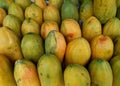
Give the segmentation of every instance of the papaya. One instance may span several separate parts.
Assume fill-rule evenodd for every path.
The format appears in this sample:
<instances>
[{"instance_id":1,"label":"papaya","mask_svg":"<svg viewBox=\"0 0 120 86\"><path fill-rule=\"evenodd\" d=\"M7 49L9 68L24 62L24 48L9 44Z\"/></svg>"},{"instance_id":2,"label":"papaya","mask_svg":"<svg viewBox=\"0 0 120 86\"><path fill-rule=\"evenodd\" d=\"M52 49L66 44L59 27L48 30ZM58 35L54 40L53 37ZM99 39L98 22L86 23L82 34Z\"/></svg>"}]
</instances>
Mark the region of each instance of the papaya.
<instances>
[{"instance_id":1,"label":"papaya","mask_svg":"<svg viewBox=\"0 0 120 86\"><path fill-rule=\"evenodd\" d=\"M82 4L81 4L79 13L80 19L81 20L84 22L86 20L90 17L93 16L93 4L92 0L85 0L85 2L84 0Z\"/></svg>"},{"instance_id":2,"label":"papaya","mask_svg":"<svg viewBox=\"0 0 120 86\"><path fill-rule=\"evenodd\" d=\"M90 76L88 71L84 66L77 64L70 64L65 68L64 73L64 80L65 86L90 86L91 80L90 81Z\"/></svg>"},{"instance_id":3,"label":"papaya","mask_svg":"<svg viewBox=\"0 0 120 86\"><path fill-rule=\"evenodd\" d=\"M54 21L58 23L59 24L60 24L60 20L61 22L60 17L60 13L58 9L54 6L52 5L48 5L44 10L43 15L44 21Z\"/></svg>"},{"instance_id":4,"label":"papaya","mask_svg":"<svg viewBox=\"0 0 120 86\"><path fill-rule=\"evenodd\" d=\"M48 0L48 5L52 5L59 9L60 10L62 5L64 1L65 0Z\"/></svg>"},{"instance_id":5,"label":"papaya","mask_svg":"<svg viewBox=\"0 0 120 86\"><path fill-rule=\"evenodd\" d=\"M12 3L11 3L8 9L8 14L9 14L13 15L17 17L22 21L24 20L24 14L23 9L20 7L21 6L14 2Z\"/></svg>"},{"instance_id":6,"label":"papaya","mask_svg":"<svg viewBox=\"0 0 120 86\"><path fill-rule=\"evenodd\" d=\"M23 10L25 10L27 6L28 7L31 3L31 0L15 0L15 3L19 4Z\"/></svg>"},{"instance_id":7,"label":"papaya","mask_svg":"<svg viewBox=\"0 0 120 86\"><path fill-rule=\"evenodd\" d=\"M116 56L116 55L120 55L120 36L119 36L115 38L113 42L114 42L114 51L113 55Z\"/></svg>"},{"instance_id":8,"label":"papaya","mask_svg":"<svg viewBox=\"0 0 120 86\"><path fill-rule=\"evenodd\" d=\"M52 21L47 21L43 22L43 24L41 25L41 29L40 32L43 39L45 39L49 33L50 31L54 30L59 31L59 27L57 23L58 22Z\"/></svg>"},{"instance_id":9,"label":"papaya","mask_svg":"<svg viewBox=\"0 0 120 86\"><path fill-rule=\"evenodd\" d=\"M66 42L64 36L62 35L63 34L55 30L52 30L52 32L51 30L45 40L45 53L48 53L56 55L60 62L62 63L63 61L66 48Z\"/></svg>"},{"instance_id":10,"label":"papaya","mask_svg":"<svg viewBox=\"0 0 120 86\"><path fill-rule=\"evenodd\" d=\"M113 85L111 86L119 86L120 84L120 78L119 80L120 74L119 75L120 69L120 64L119 66L120 62L120 55L116 55L118 56L114 56L110 61L110 63L113 73Z\"/></svg>"},{"instance_id":11,"label":"papaya","mask_svg":"<svg viewBox=\"0 0 120 86\"><path fill-rule=\"evenodd\" d=\"M46 5L46 0L34 0L34 3L37 5L43 10L46 8L47 4Z\"/></svg>"},{"instance_id":12,"label":"papaya","mask_svg":"<svg viewBox=\"0 0 120 86\"><path fill-rule=\"evenodd\" d=\"M41 84L41 86L64 86L63 77L62 71L62 67L60 62L56 56L52 54L45 54L41 56L38 61L37 68Z\"/></svg>"},{"instance_id":13,"label":"papaya","mask_svg":"<svg viewBox=\"0 0 120 86\"><path fill-rule=\"evenodd\" d=\"M25 35L24 35L21 41L21 48L24 58L35 62L37 63L38 60L40 56L42 56L44 54L43 41L40 35L33 33L29 33Z\"/></svg>"},{"instance_id":14,"label":"papaya","mask_svg":"<svg viewBox=\"0 0 120 86\"><path fill-rule=\"evenodd\" d=\"M2 9L6 10L6 13L11 3L15 1L13 0L0 0L0 8L4 8Z\"/></svg>"},{"instance_id":15,"label":"papaya","mask_svg":"<svg viewBox=\"0 0 120 86\"><path fill-rule=\"evenodd\" d=\"M40 86L40 81L38 76L37 69L34 63L28 60L24 59L20 59L16 61L14 67L14 74L15 80L17 84L17 86Z\"/></svg>"},{"instance_id":16,"label":"papaya","mask_svg":"<svg viewBox=\"0 0 120 86\"><path fill-rule=\"evenodd\" d=\"M104 24L111 18L115 17L116 15L117 8L116 4L116 0L110 0L112 1L106 0L93 0L94 16L95 16L99 19L102 24Z\"/></svg>"},{"instance_id":17,"label":"papaya","mask_svg":"<svg viewBox=\"0 0 120 86\"><path fill-rule=\"evenodd\" d=\"M68 0L64 1L64 3L62 4L61 11L61 16L62 20L68 19L69 18L73 19L77 21L79 20L79 15L77 6L70 1Z\"/></svg>"},{"instance_id":18,"label":"papaya","mask_svg":"<svg viewBox=\"0 0 120 86\"><path fill-rule=\"evenodd\" d=\"M24 35L28 33L33 33L40 34L40 26L34 19L30 18L26 18L23 22L21 26L21 31L22 35Z\"/></svg>"},{"instance_id":19,"label":"papaya","mask_svg":"<svg viewBox=\"0 0 120 86\"><path fill-rule=\"evenodd\" d=\"M119 30L120 26L120 20L116 17L109 19L106 23L103 28L103 35L107 35L108 36L113 40L118 36L120 36L120 28Z\"/></svg>"},{"instance_id":20,"label":"papaya","mask_svg":"<svg viewBox=\"0 0 120 86\"><path fill-rule=\"evenodd\" d=\"M92 16L90 17L83 22L82 27L82 33L83 37L87 39L89 42L95 37L101 34L102 34L102 26L100 22L96 17Z\"/></svg>"},{"instance_id":21,"label":"papaya","mask_svg":"<svg viewBox=\"0 0 120 86\"><path fill-rule=\"evenodd\" d=\"M91 86L114 86L112 85L113 81L113 76L111 67L108 61L101 59L95 59L91 61L88 67L88 70L90 74L91 80Z\"/></svg>"},{"instance_id":22,"label":"papaya","mask_svg":"<svg viewBox=\"0 0 120 86\"><path fill-rule=\"evenodd\" d=\"M88 62L90 60L91 52L90 46L88 41L84 38L82 37L78 37L80 38L77 38L68 43L66 48L65 59L65 64L66 66L72 63L77 64L84 65L85 66Z\"/></svg>"},{"instance_id":23,"label":"papaya","mask_svg":"<svg viewBox=\"0 0 120 86\"><path fill-rule=\"evenodd\" d=\"M99 58L104 59L109 61L112 57L114 50L114 44L112 40L109 36L105 36L101 34L102 35L99 35L93 38L90 43L92 55L91 53L92 60L93 59Z\"/></svg>"},{"instance_id":24,"label":"papaya","mask_svg":"<svg viewBox=\"0 0 120 86\"><path fill-rule=\"evenodd\" d=\"M17 84L16 84L13 72L13 68L11 63L9 59L5 56L4 55L0 55L0 85L3 86L17 86Z\"/></svg>"},{"instance_id":25,"label":"papaya","mask_svg":"<svg viewBox=\"0 0 120 86\"><path fill-rule=\"evenodd\" d=\"M5 10L2 8L0 8L0 26L3 26L3 21L7 14Z\"/></svg>"},{"instance_id":26,"label":"papaya","mask_svg":"<svg viewBox=\"0 0 120 86\"><path fill-rule=\"evenodd\" d=\"M20 39L15 35L13 31L4 26L2 27L0 27L0 54L2 54L6 56L13 62L14 62L19 59L23 58L23 56L21 50L20 43Z\"/></svg>"},{"instance_id":27,"label":"papaya","mask_svg":"<svg viewBox=\"0 0 120 86\"><path fill-rule=\"evenodd\" d=\"M20 39L22 36L21 31L21 27L22 23L16 16L9 14L4 18L3 22L3 26L5 26L12 30Z\"/></svg>"},{"instance_id":28,"label":"papaya","mask_svg":"<svg viewBox=\"0 0 120 86\"><path fill-rule=\"evenodd\" d=\"M64 36L65 37L67 42L69 42L75 39L76 38L81 37L82 33L81 34L81 29L79 23L73 19L67 19L63 20L61 24L60 31Z\"/></svg>"},{"instance_id":29,"label":"papaya","mask_svg":"<svg viewBox=\"0 0 120 86\"><path fill-rule=\"evenodd\" d=\"M79 0L68 0L70 1L75 5L78 7L79 5ZM65 1L66 1L67 0L65 0Z\"/></svg>"},{"instance_id":30,"label":"papaya","mask_svg":"<svg viewBox=\"0 0 120 86\"><path fill-rule=\"evenodd\" d=\"M25 18L31 18L35 20L39 25L41 25L43 21L43 17L41 16L43 16L43 12L41 8L37 5L33 3L25 9Z\"/></svg>"}]
</instances>

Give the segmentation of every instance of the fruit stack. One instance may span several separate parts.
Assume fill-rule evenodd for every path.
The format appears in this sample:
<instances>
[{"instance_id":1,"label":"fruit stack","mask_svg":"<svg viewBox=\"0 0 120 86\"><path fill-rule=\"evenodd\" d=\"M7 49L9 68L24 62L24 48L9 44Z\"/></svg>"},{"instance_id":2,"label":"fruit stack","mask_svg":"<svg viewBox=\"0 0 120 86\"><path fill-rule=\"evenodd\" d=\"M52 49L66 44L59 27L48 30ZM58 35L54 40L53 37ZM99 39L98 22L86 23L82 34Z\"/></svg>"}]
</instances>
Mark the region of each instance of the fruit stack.
<instances>
[{"instance_id":1,"label":"fruit stack","mask_svg":"<svg viewBox=\"0 0 120 86\"><path fill-rule=\"evenodd\" d=\"M120 67L120 0L33 0L35 1L27 0L0 0L0 86L120 86L120 73L119 75Z\"/></svg>"}]
</instances>

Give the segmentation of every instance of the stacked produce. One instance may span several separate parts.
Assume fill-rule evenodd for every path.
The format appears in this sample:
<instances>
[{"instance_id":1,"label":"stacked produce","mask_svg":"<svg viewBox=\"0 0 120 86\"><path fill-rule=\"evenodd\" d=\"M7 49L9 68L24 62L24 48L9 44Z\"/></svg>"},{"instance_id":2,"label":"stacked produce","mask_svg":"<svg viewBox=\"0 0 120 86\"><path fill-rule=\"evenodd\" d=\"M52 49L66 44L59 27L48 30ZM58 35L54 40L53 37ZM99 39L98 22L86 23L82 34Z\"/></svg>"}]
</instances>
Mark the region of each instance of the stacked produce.
<instances>
[{"instance_id":1,"label":"stacked produce","mask_svg":"<svg viewBox=\"0 0 120 86\"><path fill-rule=\"evenodd\" d=\"M0 86L120 86L120 75L119 73L120 69L120 0L34 0L34 2L30 0L0 0Z\"/></svg>"}]
</instances>

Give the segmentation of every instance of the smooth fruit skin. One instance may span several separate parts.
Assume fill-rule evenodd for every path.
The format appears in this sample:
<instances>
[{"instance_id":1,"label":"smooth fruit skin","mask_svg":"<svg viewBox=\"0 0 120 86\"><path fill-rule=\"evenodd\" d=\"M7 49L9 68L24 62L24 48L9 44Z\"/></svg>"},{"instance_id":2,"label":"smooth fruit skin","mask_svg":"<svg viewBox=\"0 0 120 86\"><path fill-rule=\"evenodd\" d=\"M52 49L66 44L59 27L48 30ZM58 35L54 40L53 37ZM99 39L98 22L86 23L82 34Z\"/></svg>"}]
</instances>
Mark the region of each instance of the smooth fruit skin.
<instances>
[{"instance_id":1,"label":"smooth fruit skin","mask_svg":"<svg viewBox=\"0 0 120 86\"><path fill-rule=\"evenodd\" d=\"M44 55L40 57L38 62L37 67L38 72L41 84L41 86L64 86L63 77L61 64L57 57L55 55L51 54L44 54Z\"/></svg>"},{"instance_id":2,"label":"smooth fruit skin","mask_svg":"<svg viewBox=\"0 0 120 86\"><path fill-rule=\"evenodd\" d=\"M25 18L31 18L34 19L40 26L43 22L43 13L42 8L41 8L37 5L33 3L31 5L26 8L25 13Z\"/></svg>"},{"instance_id":3,"label":"smooth fruit skin","mask_svg":"<svg viewBox=\"0 0 120 86\"><path fill-rule=\"evenodd\" d=\"M34 0L35 4L38 5L43 11L45 9L47 5L45 0Z\"/></svg>"},{"instance_id":4,"label":"smooth fruit skin","mask_svg":"<svg viewBox=\"0 0 120 86\"><path fill-rule=\"evenodd\" d=\"M83 37L87 39L89 42L95 37L102 34L102 26L100 22L96 17L92 16L90 17L83 22L82 27L82 33Z\"/></svg>"},{"instance_id":5,"label":"smooth fruit skin","mask_svg":"<svg viewBox=\"0 0 120 86\"><path fill-rule=\"evenodd\" d=\"M92 59L101 58L106 60L110 60L110 58L112 58L114 47L114 45L112 39L108 36L101 35L94 37L91 42L90 44L91 46L92 57L91 55Z\"/></svg>"},{"instance_id":6,"label":"smooth fruit skin","mask_svg":"<svg viewBox=\"0 0 120 86\"><path fill-rule=\"evenodd\" d=\"M56 55L60 62L62 63L63 61L66 49L66 42L64 36L59 32L55 30L54 30L50 32L49 33L45 40L45 53L50 53Z\"/></svg>"},{"instance_id":7,"label":"smooth fruit skin","mask_svg":"<svg viewBox=\"0 0 120 86\"><path fill-rule=\"evenodd\" d=\"M33 33L40 34L40 26L34 19L30 18L26 18L23 22L21 28L21 32L23 36L28 33Z\"/></svg>"},{"instance_id":8,"label":"smooth fruit skin","mask_svg":"<svg viewBox=\"0 0 120 86\"><path fill-rule=\"evenodd\" d=\"M90 81L90 76L86 68L85 67L78 64L71 64L67 66L64 71L64 80L65 86L90 86L91 80Z\"/></svg>"},{"instance_id":9,"label":"smooth fruit skin","mask_svg":"<svg viewBox=\"0 0 120 86\"><path fill-rule=\"evenodd\" d=\"M83 36L82 35L80 26L78 22L73 19L66 19L64 20L63 20L61 24L60 31L64 36L65 37L67 42L69 42L75 39L76 38Z\"/></svg>"},{"instance_id":10,"label":"smooth fruit skin","mask_svg":"<svg viewBox=\"0 0 120 86\"><path fill-rule=\"evenodd\" d=\"M108 36L113 40L118 36L120 36L120 28L119 30L120 26L120 20L116 17L109 19L106 23L103 28L103 35L107 35Z\"/></svg>"},{"instance_id":11,"label":"smooth fruit skin","mask_svg":"<svg viewBox=\"0 0 120 86\"><path fill-rule=\"evenodd\" d=\"M21 47L24 58L32 61L37 62L40 56L42 56L44 54L43 41L41 37L37 34L33 33L29 33L25 35L24 36L21 41Z\"/></svg>"},{"instance_id":12,"label":"smooth fruit skin","mask_svg":"<svg viewBox=\"0 0 120 86\"><path fill-rule=\"evenodd\" d=\"M119 80L120 74L120 64L119 66L120 62L120 56L118 55L116 56L115 56L110 60L110 64L113 72L113 85L111 86L119 86L120 84L120 78Z\"/></svg>"},{"instance_id":13,"label":"smooth fruit skin","mask_svg":"<svg viewBox=\"0 0 120 86\"><path fill-rule=\"evenodd\" d=\"M13 31L12 31L6 27L0 27L0 54L2 54L6 56L13 62L14 62L19 59L23 58L22 51L21 52L20 42L19 38L15 35Z\"/></svg>"},{"instance_id":14,"label":"smooth fruit skin","mask_svg":"<svg viewBox=\"0 0 120 86\"><path fill-rule=\"evenodd\" d=\"M5 56L0 54L0 86L17 86L17 85L14 78L12 65L8 58Z\"/></svg>"},{"instance_id":15,"label":"smooth fruit skin","mask_svg":"<svg viewBox=\"0 0 120 86\"><path fill-rule=\"evenodd\" d=\"M91 86L112 86L113 82L113 75L111 67L108 61L101 59L95 59L91 61L88 67L88 70L90 74L91 80Z\"/></svg>"},{"instance_id":16,"label":"smooth fruit skin","mask_svg":"<svg viewBox=\"0 0 120 86\"><path fill-rule=\"evenodd\" d=\"M80 16L80 20L84 21L83 22L89 18L89 17L93 16L93 4L92 0L86 0L84 1L82 0L83 2L80 7L79 16Z\"/></svg>"},{"instance_id":17,"label":"smooth fruit skin","mask_svg":"<svg viewBox=\"0 0 120 86\"><path fill-rule=\"evenodd\" d=\"M91 53L91 51L89 43L85 38L81 37L74 39L73 41L69 42L66 49L65 58L65 64L67 65L73 63L82 65L86 65L90 59Z\"/></svg>"},{"instance_id":18,"label":"smooth fruit skin","mask_svg":"<svg viewBox=\"0 0 120 86\"><path fill-rule=\"evenodd\" d=\"M58 22L52 21L46 21L41 25L40 34L41 32L40 36L41 35L43 39L47 39L46 38L50 31L54 30L59 31L59 27L57 23Z\"/></svg>"},{"instance_id":19,"label":"smooth fruit skin","mask_svg":"<svg viewBox=\"0 0 120 86\"><path fill-rule=\"evenodd\" d=\"M19 18L13 15L9 14L4 18L3 22L3 26L5 26L12 30L20 39L22 36L21 31L21 27L22 23L19 19Z\"/></svg>"},{"instance_id":20,"label":"smooth fruit skin","mask_svg":"<svg viewBox=\"0 0 120 86\"><path fill-rule=\"evenodd\" d=\"M43 15L44 21L54 21L58 23L59 25L60 23L60 13L58 9L54 6L52 5L48 5L44 10Z\"/></svg>"},{"instance_id":21,"label":"smooth fruit skin","mask_svg":"<svg viewBox=\"0 0 120 86\"><path fill-rule=\"evenodd\" d=\"M24 59L20 59L15 62L14 70L14 74L15 80L17 84L17 86L41 86L40 83L40 82L37 71L36 67L34 63L28 60Z\"/></svg>"},{"instance_id":22,"label":"smooth fruit skin","mask_svg":"<svg viewBox=\"0 0 120 86\"><path fill-rule=\"evenodd\" d=\"M104 24L111 18L115 17L116 15L117 8L116 4L116 0L110 0L112 1L106 0L93 0L94 16L95 16L99 19L102 24ZM107 2L107 3L106 4L106 2Z\"/></svg>"},{"instance_id":23,"label":"smooth fruit skin","mask_svg":"<svg viewBox=\"0 0 120 86\"><path fill-rule=\"evenodd\" d=\"M31 0L15 0L15 3L19 4L24 11L31 3Z\"/></svg>"},{"instance_id":24,"label":"smooth fruit skin","mask_svg":"<svg viewBox=\"0 0 120 86\"><path fill-rule=\"evenodd\" d=\"M11 3L8 9L8 14L14 15L15 16L19 18L19 20L23 21L24 19L24 14L23 9L20 7L21 6L14 2L12 3Z\"/></svg>"}]
</instances>

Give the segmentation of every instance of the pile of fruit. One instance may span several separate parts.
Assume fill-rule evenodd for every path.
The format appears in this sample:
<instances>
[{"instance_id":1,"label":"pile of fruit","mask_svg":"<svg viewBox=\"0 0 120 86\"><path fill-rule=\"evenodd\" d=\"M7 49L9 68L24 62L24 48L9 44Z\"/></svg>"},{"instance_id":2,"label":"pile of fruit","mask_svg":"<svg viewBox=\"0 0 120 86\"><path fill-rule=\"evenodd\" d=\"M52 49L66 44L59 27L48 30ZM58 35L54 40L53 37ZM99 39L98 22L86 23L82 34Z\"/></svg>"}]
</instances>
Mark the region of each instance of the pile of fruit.
<instances>
[{"instance_id":1,"label":"pile of fruit","mask_svg":"<svg viewBox=\"0 0 120 86\"><path fill-rule=\"evenodd\" d=\"M34 0L34 3L30 0L0 0L0 86L120 86L120 73L119 75L120 69L120 0Z\"/></svg>"}]
</instances>

